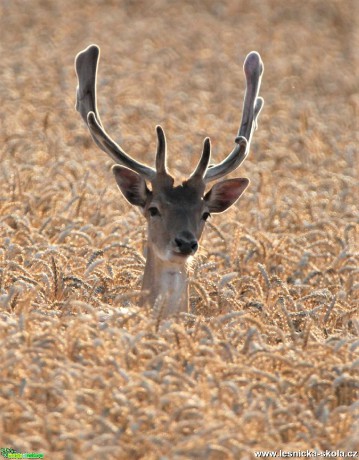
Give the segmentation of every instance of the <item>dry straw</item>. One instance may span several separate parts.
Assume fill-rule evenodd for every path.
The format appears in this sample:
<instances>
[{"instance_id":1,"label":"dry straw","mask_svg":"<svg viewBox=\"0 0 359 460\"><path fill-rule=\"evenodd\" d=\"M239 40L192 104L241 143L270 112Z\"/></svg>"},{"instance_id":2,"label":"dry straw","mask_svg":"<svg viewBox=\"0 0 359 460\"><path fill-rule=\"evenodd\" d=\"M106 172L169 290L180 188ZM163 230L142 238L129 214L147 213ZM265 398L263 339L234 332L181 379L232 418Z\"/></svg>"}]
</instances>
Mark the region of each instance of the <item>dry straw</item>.
<instances>
[{"instance_id":1,"label":"dry straw","mask_svg":"<svg viewBox=\"0 0 359 460\"><path fill-rule=\"evenodd\" d=\"M251 459L256 450L338 449L359 451L358 300L358 113L358 16L357 2L330 0L301 2L185 1L126 2L14 1L1 3L1 85L0 316L0 447L10 447L22 452L40 452L50 459ZM103 115L110 130L135 157L150 163L154 155L154 124L164 124L169 140L171 169L184 176L194 167L203 136L211 135L216 162L227 154L238 126L243 75L240 64L248 51L258 48L265 64L263 95L266 102L250 156L238 174L251 177L251 186L235 208L215 218L207 225L200 252L190 268L192 311L164 323L160 298L155 313L137 307L144 262L145 230L141 216L124 202L111 179L109 159L95 149L74 107L75 83L73 57L92 41L99 43L105 56L100 84Z\"/></svg>"}]
</instances>

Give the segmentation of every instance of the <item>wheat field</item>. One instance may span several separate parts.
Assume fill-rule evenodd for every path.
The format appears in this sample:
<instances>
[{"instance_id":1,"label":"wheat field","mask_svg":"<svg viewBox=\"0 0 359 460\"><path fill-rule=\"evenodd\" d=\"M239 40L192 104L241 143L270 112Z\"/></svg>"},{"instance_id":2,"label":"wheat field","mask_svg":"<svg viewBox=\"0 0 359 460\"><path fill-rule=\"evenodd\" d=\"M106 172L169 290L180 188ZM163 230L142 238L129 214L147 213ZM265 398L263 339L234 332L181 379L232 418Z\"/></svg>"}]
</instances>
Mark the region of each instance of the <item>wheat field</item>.
<instances>
[{"instance_id":1,"label":"wheat field","mask_svg":"<svg viewBox=\"0 0 359 460\"><path fill-rule=\"evenodd\" d=\"M199 459L208 460L252 459L259 450L359 450L359 324L358 315L359 271L358 260L359 6L355 0L252 0L140 1L122 0L3 0L0 5L1 94L0 345L0 445L21 452L42 452L45 459ZM73 63L75 54L93 42L102 47L98 84L99 109L106 129L133 156L152 165L156 148L154 126L160 123L166 131L169 148L169 167L179 180L190 173L198 160L204 136L211 136L214 162L220 161L231 151L240 120L245 82L241 65L248 51L259 50L265 66L261 94L266 99L249 157L233 177L249 177L252 185L230 211L210 218L190 273L190 311L164 328L161 314L138 308L147 228L141 214L123 199L110 172L112 161L96 147L74 106L76 81Z\"/></svg>"}]
</instances>

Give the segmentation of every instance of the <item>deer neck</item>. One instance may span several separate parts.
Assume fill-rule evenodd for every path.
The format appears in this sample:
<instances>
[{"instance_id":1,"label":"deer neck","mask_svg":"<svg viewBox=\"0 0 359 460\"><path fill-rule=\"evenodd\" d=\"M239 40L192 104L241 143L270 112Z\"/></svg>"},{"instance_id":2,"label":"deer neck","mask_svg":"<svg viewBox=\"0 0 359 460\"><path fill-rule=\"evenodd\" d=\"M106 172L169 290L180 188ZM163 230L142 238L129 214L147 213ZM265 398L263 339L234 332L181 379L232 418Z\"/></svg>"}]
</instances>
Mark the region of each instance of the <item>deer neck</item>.
<instances>
[{"instance_id":1,"label":"deer neck","mask_svg":"<svg viewBox=\"0 0 359 460\"><path fill-rule=\"evenodd\" d=\"M142 290L150 293L143 298L143 303L148 303L153 307L157 300L160 310L164 306L162 315L165 317L181 312L188 312L188 280L186 264L180 265L164 261L157 256L149 245L147 250L147 255L143 281Z\"/></svg>"}]
</instances>

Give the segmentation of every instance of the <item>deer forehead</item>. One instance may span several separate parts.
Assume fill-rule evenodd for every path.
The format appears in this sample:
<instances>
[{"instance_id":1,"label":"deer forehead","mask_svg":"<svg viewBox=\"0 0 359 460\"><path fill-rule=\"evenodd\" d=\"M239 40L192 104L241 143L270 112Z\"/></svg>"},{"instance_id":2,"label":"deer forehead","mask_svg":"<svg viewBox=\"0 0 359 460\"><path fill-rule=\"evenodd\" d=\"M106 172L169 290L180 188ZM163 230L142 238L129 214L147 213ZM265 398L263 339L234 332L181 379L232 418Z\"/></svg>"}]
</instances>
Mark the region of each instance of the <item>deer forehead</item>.
<instances>
[{"instance_id":1,"label":"deer forehead","mask_svg":"<svg viewBox=\"0 0 359 460\"><path fill-rule=\"evenodd\" d=\"M152 198L152 202L157 202L160 204L173 207L184 208L197 208L203 205L202 189L198 189L194 187L189 186L184 184L178 186L156 190L153 191Z\"/></svg>"}]
</instances>

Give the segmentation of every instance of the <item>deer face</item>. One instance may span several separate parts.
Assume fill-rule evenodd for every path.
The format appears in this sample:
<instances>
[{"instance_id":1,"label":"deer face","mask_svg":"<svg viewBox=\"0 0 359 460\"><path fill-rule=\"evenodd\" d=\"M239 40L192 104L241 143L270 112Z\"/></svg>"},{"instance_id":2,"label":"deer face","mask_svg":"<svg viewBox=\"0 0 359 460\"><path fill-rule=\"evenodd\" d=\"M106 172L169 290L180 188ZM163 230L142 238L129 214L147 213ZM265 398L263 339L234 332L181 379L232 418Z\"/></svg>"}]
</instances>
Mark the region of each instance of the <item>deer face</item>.
<instances>
[{"instance_id":1,"label":"deer face","mask_svg":"<svg viewBox=\"0 0 359 460\"><path fill-rule=\"evenodd\" d=\"M112 168L116 181L125 198L133 205L139 206L148 223L148 244L156 255L161 260L176 264L184 264L188 258L196 253L206 220L210 217L211 213L220 213L229 208L245 190L249 183L248 179L232 179L219 182L208 192L204 194L205 185L203 181L195 178L184 182L181 186L173 187L173 179L167 175L160 175L152 184L152 191L149 190L144 179L136 173L124 167L116 165Z\"/></svg>"},{"instance_id":2,"label":"deer face","mask_svg":"<svg viewBox=\"0 0 359 460\"><path fill-rule=\"evenodd\" d=\"M148 223L148 240L157 256L166 261L182 263L190 256L194 255L198 248L199 242L204 226L205 220L209 217L209 213L203 200L196 189L185 185L172 188L167 188L150 194L144 212L146 218Z\"/></svg>"}]
</instances>

